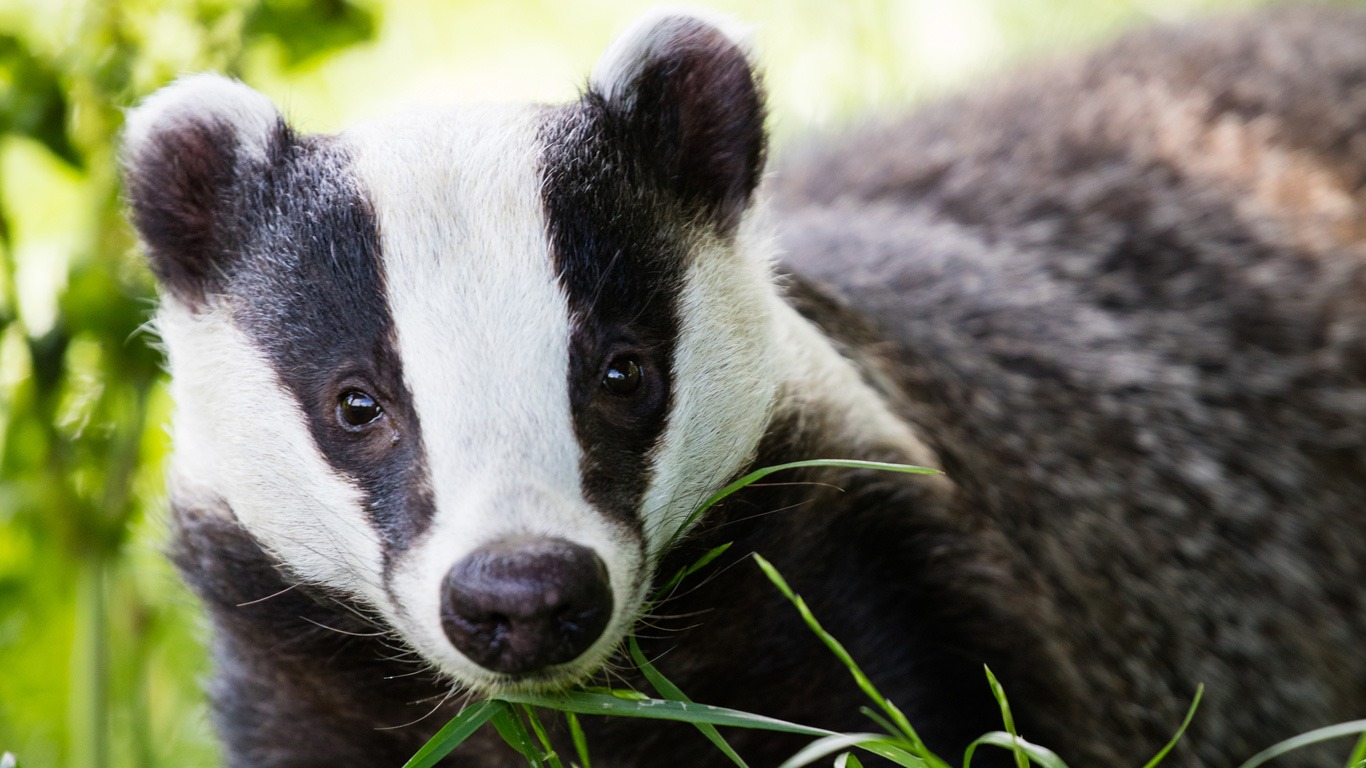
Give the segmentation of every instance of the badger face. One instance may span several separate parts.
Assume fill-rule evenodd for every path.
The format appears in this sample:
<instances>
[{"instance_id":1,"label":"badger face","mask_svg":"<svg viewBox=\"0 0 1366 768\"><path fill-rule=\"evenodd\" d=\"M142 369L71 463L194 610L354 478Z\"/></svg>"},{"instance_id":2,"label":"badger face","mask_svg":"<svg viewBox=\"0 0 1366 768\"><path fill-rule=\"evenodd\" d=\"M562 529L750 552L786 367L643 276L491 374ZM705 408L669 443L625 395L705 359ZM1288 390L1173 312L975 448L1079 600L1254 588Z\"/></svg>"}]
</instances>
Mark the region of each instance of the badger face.
<instances>
[{"instance_id":1,"label":"badger face","mask_svg":"<svg viewBox=\"0 0 1366 768\"><path fill-rule=\"evenodd\" d=\"M164 292L157 324L166 344L176 406L172 491L177 504L218 501L295 579L342 593L371 607L428 661L468 687L484 690L561 686L593 673L629 631L644 602L658 559L694 508L752 457L773 400L767 267L746 244L745 212L762 168L762 98L741 46L717 25L690 15L647 18L609 49L581 100L565 106L482 107L406 114L331 136L301 136L289 128L265 97L234 81L211 76L185 78L151 97L129 116L124 151L129 207Z\"/></svg>"}]
</instances>

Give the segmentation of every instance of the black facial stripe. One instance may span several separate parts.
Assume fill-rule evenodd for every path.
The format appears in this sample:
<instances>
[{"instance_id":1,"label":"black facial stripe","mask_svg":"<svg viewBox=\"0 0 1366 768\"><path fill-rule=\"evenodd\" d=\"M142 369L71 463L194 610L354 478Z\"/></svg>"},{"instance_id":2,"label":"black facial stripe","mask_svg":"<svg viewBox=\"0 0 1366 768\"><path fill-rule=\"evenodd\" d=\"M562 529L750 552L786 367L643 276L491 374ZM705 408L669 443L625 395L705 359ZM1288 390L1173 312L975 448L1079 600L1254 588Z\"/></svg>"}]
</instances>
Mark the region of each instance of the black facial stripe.
<instances>
[{"instance_id":1,"label":"black facial stripe","mask_svg":"<svg viewBox=\"0 0 1366 768\"><path fill-rule=\"evenodd\" d=\"M235 241L245 244L228 279L235 320L264 352L306 416L312 437L330 465L359 484L370 521L385 541L386 564L428 525L433 513L433 500L418 417L403 377L393 320L387 303L377 220L371 206L349 171L350 162L342 147L329 137L296 137L282 127L265 172L251 177L236 197L242 207L231 219L241 225ZM363 390L380 402L385 414L364 433L348 432L337 419L338 396L351 389Z\"/></svg>"},{"instance_id":2,"label":"black facial stripe","mask_svg":"<svg viewBox=\"0 0 1366 768\"><path fill-rule=\"evenodd\" d=\"M638 510L651 474L651 456L665 430L672 401L673 354L680 323L677 304L687 263L685 214L650 184L651 175L629 148L641 146L627 122L612 114L596 94L588 92L578 104L549 110L540 134L543 142L543 195L553 259L572 314L568 383L576 436L583 450L582 485L588 500L600 509L639 528ZM659 406L644 416L603 397L602 367L612 355L624 351L642 353L652 368L648 373Z\"/></svg>"}]
</instances>

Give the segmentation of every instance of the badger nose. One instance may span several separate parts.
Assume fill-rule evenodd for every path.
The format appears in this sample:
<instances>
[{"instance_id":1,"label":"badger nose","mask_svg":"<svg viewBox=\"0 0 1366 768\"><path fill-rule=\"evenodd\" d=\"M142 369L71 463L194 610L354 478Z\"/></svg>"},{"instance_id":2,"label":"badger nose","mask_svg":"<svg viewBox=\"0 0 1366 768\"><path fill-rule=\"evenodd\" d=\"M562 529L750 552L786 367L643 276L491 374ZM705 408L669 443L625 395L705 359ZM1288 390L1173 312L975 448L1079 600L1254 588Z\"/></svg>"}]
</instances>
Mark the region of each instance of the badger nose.
<instances>
[{"instance_id":1,"label":"badger nose","mask_svg":"<svg viewBox=\"0 0 1366 768\"><path fill-rule=\"evenodd\" d=\"M519 674L574 660L592 645L604 631L612 612L613 600L605 564L592 550L561 539L532 538L501 541L472 552L450 570L443 585L442 620L444 631L455 647L473 662L496 672Z\"/></svg>"}]
</instances>

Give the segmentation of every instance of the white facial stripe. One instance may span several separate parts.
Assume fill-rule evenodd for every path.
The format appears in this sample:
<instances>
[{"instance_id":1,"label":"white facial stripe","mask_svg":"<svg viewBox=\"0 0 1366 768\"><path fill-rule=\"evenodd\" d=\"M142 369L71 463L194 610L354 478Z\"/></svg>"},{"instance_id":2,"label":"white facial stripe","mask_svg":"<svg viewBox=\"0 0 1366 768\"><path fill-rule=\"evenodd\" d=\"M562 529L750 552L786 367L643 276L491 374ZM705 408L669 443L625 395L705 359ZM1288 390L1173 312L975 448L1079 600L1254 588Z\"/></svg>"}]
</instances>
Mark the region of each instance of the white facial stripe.
<instances>
[{"instance_id":1,"label":"white facial stripe","mask_svg":"<svg viewBox=\"0 0 1366 768\"><path fill-rule=\"evenodd\" d=\"M406 380L419 419L434 493L435 516L428 530L392 570L392 591L403 604L386 612L422 653L461 679L477 685L494 677L459 655L446 638L440 624L441 585L450 568L473 550L506 537L533 534L563 538L594 549L609 567L617 615L600 645L613 645L636 608L640 559L628 532L606 519L583 500L579 466L582 454L573 430L568 391L570 329L567 303L553 270L541 200L536 110L528 107L481 107L402 117L359 127L342 136L353 148L356 168L378 216L388 297Z\"/></svg>"},{"instance_id":2,"label":"white facial stripe","mask_svg":"<svg viewBox=\"0 0 1366 768\"><path fill-rule=\"evenodd\" d=\"M224 498L239 521L302 580L336 587L372 602L382 598L380 543L364 512L361 491L329 465L315 444L301 410L259 350L232 323L228 310L220 308L195 314L167 296L158 315L157 326L166 345L172 378L171 389L177 409L174 425L175 448L172 470L176 487L194 494L198 489Z\"/></svg>"},{"instance_id":3,"label":"white facial stripe","mask_svg":"<svg viewBox=\"0 0 1366 768\"><path fill-rule=\"evenodd\" d=\"M697 506L750 460L764 432L779 381L774 366L775 343L772 334L770 266L763 256L772 250L766 242L746 229L741 231L734 252L718 243L703 247L693 257L679 303L680 333L675 353L673 377L673 406L666 431L653 460L654 475L641 507L652 557L658 557Z\"/></svg>"}]
</instances>

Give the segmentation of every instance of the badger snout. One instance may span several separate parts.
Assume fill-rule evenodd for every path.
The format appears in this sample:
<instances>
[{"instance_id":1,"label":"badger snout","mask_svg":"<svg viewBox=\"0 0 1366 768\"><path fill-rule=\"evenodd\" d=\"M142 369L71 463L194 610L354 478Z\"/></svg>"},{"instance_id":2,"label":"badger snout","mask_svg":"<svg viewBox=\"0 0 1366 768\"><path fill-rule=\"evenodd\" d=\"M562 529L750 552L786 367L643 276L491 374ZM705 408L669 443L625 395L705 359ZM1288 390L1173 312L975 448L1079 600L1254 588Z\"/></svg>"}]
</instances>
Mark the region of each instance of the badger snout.
<instances>
[{"instance_id":1,"label":"badger snout","mask_svg":"<svg viewBox=\"0 0 1366 768\"><path fill-rule=\"evenodd\" d=\"M522 538L497 542L472 552L451 569L442 586L442 624L445 633L455 647L472 661L492 671L516 675L575 660L599 638L612 616L613 598L608 572L602 559L590 549L559 538Z\"/></svg>"}]
</instances>

